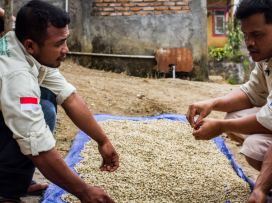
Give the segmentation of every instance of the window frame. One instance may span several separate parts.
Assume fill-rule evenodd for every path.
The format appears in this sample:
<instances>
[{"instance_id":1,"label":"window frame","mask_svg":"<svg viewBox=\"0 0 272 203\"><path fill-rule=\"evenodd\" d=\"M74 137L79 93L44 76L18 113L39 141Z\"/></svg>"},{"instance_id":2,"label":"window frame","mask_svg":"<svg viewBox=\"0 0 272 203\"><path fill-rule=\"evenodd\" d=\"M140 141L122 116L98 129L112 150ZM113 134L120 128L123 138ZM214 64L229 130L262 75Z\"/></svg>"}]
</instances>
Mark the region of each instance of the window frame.
<instances>
[{"instance_id":1,"label":"window frame","mask_svg":"<svg viewBox=\"0 0 272 203\"><path fill-rule=\"evenodd\" d=\"M212 31L213 37L226 37L227 35L226 36L227 26L226 28L227 22L227 8L221 8L223 7L219 8L219 7L217 8L208 8L208 10L212 10L212 11L214 14L212 17L213 18L212 21L212 26L213 30ZM216 34L216 30L215 28L217 19L215 18L217 17L224 17L224 26L225 30L224 34ZM225 15L215 15L215 10L216 11L224 11Z\"/></svg>"}]
</instances>

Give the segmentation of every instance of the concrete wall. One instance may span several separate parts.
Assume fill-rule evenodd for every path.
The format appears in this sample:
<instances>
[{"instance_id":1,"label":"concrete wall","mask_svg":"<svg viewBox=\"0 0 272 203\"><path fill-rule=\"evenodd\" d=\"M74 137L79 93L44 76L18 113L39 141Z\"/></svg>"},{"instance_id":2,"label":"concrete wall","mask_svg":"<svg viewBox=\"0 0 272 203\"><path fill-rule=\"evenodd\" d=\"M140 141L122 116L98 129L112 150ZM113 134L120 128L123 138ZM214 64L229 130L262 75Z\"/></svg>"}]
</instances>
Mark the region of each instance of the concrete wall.
<instances>
[{"instance_id":1,"label":"concrete wall","mask_svg":"<svg viewBox=\"0 0 272 203\"><path fill-rule=\"evenodd\" d=\"M97 53L117 54L140 55L153 55L155 47L184 47L192 49L195 73L199 77L208 78L207 49L207 17L206 0L194 0L189 5L191 13L176 14L148 15L114 16L92 16L90 11L92 6L89 0L75 1L70 1L69 10L73 20L69 28L72 38L69 42L70 47L70 51L79 51ZM85 56L81 57L74 57L79 63L92 68L107 70L112 70L118 72L125 72L132 75L144 76L151 71L156 63L154 59L130 59L99 57L92 57ZM78 15L79 11L82 15Z\"/></svg>"},{"instance_id":2,"label":"concrete wall","mask_svg":"<svg viewBox=\"0 0 272 203\"><path fill-rule=\"evenodd\" d=\"M18 11L19 11L22 6L28 2L30 1L28 0L13 0L14 14L16 16ZM54 5L54 6L58 6L57 7L62 9L65 10L65 0L42 0L44 1ZM1 1L0 2L0 7L4 8L4 0L3 0Z\"/></svg>"},{"instance_id":3,"label":"concrete wall","mask_svg":"<svg viewBox=\"0 0 272 203\"><path fill-rule=\"evenodd\" d=\"M206 0L181 0L176 2L189 2L190 13L174 14L162 14L158 15L154 14L144 15L114 16L92 16L92 8L93 4L91 0L69 0L69 13L72 19L69 29L71 35L68 41L68 45L71 51L99 53L114 54L137 55L154 55L154 49L157 47L185 47L191 49L193 55L194 65L194 72L197 77L208 78L207 45L207 15ZM141 76L145 76L151 72L156 63L155 59L131 59L102 57L78 56L69 56L82 65L92 68L115 71L116 72L125 72L130 75ZM49 0L47 1L63 9L65 8L65 0ZM14 9L15 13L25 0L14 0L14 5L16 5ZM162 2L162 0L152 0L155 2ZM176 0L169 0L165 2L171 2Z\"/></svg>"},{"instance_id":4,"label":"concrete wall","mask_svg":"<svg viewBox=\"0 0 272 203\"><path fill-rule=\"evenodd\" d=\"M235 79L239 84L243 83L244 79L244 70L243 63L227 62L228 61L219 62L212 60L210 60L209 63L209 75L214 76L221 76L226 80L230 78Z\"/></svg>"}]
</instances>

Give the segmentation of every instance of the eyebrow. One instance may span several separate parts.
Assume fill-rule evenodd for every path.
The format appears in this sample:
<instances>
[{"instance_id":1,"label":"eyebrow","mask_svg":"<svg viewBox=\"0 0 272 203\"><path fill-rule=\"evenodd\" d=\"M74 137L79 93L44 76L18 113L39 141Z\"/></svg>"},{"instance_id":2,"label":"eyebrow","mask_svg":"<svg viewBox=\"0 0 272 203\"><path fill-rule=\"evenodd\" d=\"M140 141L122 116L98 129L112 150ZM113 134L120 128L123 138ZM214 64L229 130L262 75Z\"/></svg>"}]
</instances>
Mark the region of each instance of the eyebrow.
<instances>
[{"instance_id":1,"label":"eyebrow","mask_svg":"<svg viewBox=\"0 0 272 203\"><path fill-rule=\"evenodd\" d=\"M62 42L67 40L70 36L70 33L69 36L66 38L60 40L55 43L56 44L62 43Z\"/></svg>"},{"instance_id":2,"label":"eyebrow","mask_svg":"<svg viewBox=\"0 0 272 203\"><path fill-rule=\"evenodd\" d=\"M262 31L261 30L257 30L255 31L249 32L249 34L253 34L262 33ZM244 33L247 33L245 32L242 30L240 30Z\"/></svg>"}]
</instances>

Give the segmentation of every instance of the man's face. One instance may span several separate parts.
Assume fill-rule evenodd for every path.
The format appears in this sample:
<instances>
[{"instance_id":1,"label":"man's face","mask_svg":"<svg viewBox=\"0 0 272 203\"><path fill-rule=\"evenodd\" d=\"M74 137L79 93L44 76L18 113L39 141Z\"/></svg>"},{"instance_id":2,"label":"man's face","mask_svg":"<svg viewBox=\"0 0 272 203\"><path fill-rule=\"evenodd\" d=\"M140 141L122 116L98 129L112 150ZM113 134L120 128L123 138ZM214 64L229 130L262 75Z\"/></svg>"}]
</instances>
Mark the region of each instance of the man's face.
<instances>
[{"instance_id":1,"label":"man's face","mask_svg":"<svg viewBox=\"0 0 272 203\"><path fill-rule=\"evenodd\" d=\"M266 24L265 19L265 15L263 14L256 14L252 15L247 18L241 20L241 30L243 31L246 45L249 52L251 52L248 54L252 57L253 61L257 62L263 60L268 59L272 57L272 25L270 24Z\"/></svg>"},{"instance_id":2,"label":"man's face","mask_svg":"<svg viewBox=\"0 0 272 203\"><path fill-rule=\"evenodd\" d=\"M51 67L55 68L59 67L66 56L66 53L70 51L69 50L66 44L67 38L69 37L69 33L68 26L67 26L63 28L57 28L51 25L47 28L47 31L48 37L44 42L44 46L40 47L39 46L37 47L32 55L40 64Z\"/></svg>"}]
</instances>

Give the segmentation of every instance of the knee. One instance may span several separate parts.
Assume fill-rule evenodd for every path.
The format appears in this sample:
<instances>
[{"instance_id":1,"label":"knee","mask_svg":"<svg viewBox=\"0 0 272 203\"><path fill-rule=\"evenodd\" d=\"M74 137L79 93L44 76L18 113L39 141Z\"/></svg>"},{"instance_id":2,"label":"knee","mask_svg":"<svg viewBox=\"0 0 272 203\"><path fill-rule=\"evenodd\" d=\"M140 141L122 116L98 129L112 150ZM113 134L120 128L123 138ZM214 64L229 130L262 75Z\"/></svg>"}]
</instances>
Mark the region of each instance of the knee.
<instances>
[{"instance_id":1,"label":"knee","mask_svg":"<svg viewBox=\"0 0 272 203\"><path fill-rule=\"evenodd\" d=\"M259 171L261 170L262 165L262 161L259 161L254 159L247 156L245 156L245 158L249 165L250 165L255 169Z\"/></svg>"},{"instance_id":2,"label":"knee","mask_svg":"<svg viewBox=\"0 0 272 203\"><path fill-rule=\"evenodd\" d=\"M56 108L57 106L56 97L54 93L47 89L42 87L40 87L41 93L41 99L49 101L54 105L56 110L57 110Z\"/></svg>"},{"instance_id":3,"label":"knee","mask_svg":"<svg viewBox=\"0 0 272 203\"><path fill-rule=\"evenodd\" d=\"M46 100L41 100L40 104L41 104L44 116L45 121L46 123L49 127L52 133L53 133L54 129L55 129L56 121L56 113L55 106L50 102Z\"/></svg>"}]
</instances>

